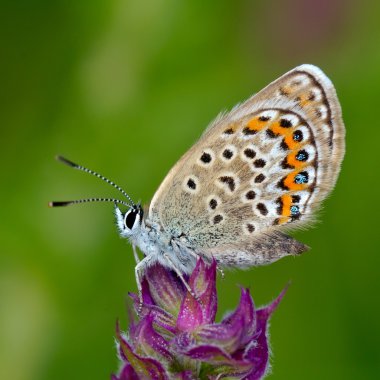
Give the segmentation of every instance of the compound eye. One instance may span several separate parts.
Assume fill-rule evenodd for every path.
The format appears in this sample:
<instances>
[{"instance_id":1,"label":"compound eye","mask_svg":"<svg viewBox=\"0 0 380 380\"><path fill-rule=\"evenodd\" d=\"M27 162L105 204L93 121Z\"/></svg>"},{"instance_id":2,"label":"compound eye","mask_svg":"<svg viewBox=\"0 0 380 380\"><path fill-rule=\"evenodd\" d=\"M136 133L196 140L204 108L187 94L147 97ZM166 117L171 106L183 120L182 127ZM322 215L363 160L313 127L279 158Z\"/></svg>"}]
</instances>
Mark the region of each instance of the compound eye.
<instances>
[{"instance_id":1,"label":"compound eye","mask_svg":"<svg viewBox=\"0 0 380 380\"><path fill-rule=\"evenodd\" d=\"M136 219L136 217L138 213L136 210L129 210L125 215L124 223L125 227L126 227L131 230L132 229Z\"/></svg>"}]
</instances>

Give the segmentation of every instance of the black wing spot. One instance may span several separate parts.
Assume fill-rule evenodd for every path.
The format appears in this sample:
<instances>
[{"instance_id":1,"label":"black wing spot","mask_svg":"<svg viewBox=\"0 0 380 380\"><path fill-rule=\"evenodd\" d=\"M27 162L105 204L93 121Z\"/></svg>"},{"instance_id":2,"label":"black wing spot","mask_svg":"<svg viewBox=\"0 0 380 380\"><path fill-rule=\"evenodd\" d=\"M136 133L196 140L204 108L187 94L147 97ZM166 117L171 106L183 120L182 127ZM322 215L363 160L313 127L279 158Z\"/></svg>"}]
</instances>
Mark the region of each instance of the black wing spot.
<instances>
[{"instance_id":1,"label":"black wing spot","mask_svg":"<svg viewBox=\"0 0 380 380\"><path fill-rule=\"evenodd\" d=\"M245 194L247 200L251 200L255 199L256 194L255 191L251 190L247 192L246 195Z\"/></svg>"},{"instance_id":2,"label":"black wing spot","mask_svg":"<svg viewBox=\"0 0 380 380\"><path fill-rule=\"evenodd\" d=\"M227 184L229 188L232 192L235 190L236 186L235 181L232 177L228 176L223 176L218 179L222 182L222 183Z\"/></svg>"},{"instance_id":3,"label":"black wing spot","mask_svg":"<svg viewBox=\"0 0 380 380\"><path fill-rule=\"evenodd\" d=\"M256 183L262 183L265 179L266 178L265 175L261 174L260 174L258 175L257 175L254 181Z\"/></svg>"},{"instance_id":4,"label":"black wing spot","mask_svg":"<svg viewBox=\"0 0 380 380\"><path fill-rule=\"evenodd\" d=\"M212 199L209 201L209 205L212 210L216 209L216 208L218 205L218 203L216 199Z\"/></svg>"},{"instance_id":5,"label":"black wing spot","mask_svg":"<svg viewBox=\"0 0 380 380\"><path fill-rule=\"evenodd\" d=\"M188 178L187 184L188 188L192 189L193 190L197 189L196 188L196 184L194 180L190 178L189 180Z\"/></svg>"},{"instance_id":6,"label":"black wing spot","mask_svg":"<svg viewBox=\"0 0 380 380\"><path fill-rule=\"evenodd\" d=\"M278 137L280 135L275 133L270 129L268 129L267 128L266 133L268 137L273 139L274 138Z\"/></svg>"},{"instance_id":7,"label":"black wing spot","mask_svg":"<svg viewBox=\"0 0 380 380\"><path fill-rule=\"evenodd\" d=\"M281 149L285 151L289 150L289 147L285 141L285 139L283 139L280 145Z\"/></svg>"},{"instance_id":8,"label":"black wing spot","mask_svg":"<svg viewBox=\"0 0 380 380\"><path fill-rule=\"evenodd\" d=\"M204 151L200 159L203 163L207 163L206 164L211 162L212 158L210 154L205 152Z\"/></svg>"},{"instance_id":9,"label":"black wing spot","mask_svg":"<svg viewBox=\"0 0 380 380\"><path fill-rule=\"evenodd\" d=\"M292 195L292 202L295 203L299 203L301 198L299 195Z\"/></svg>"},{"instance_id":10,"label":"black wing spot","mask_svg":"<svg viewBox=\"0 0 380 380\"><path fill-rule=\"evenodd\" d=\"M234 133L234 132L233 128L227 128L224 132L224 134L229 135L235 134Z\"/></svg>"},{"instance_id":11,"label":"black wing spot","mask_svg":"<svg viewBox=\"0 0 380 380\"><path fill-rule=\"evenodd\" d=\"M262 159L256 159L254 162L254 166L257 168L262 168L266 165L266 161Z\"/></svg>"},{"instance_id":12,"label":"black wing spot","mask_svg":"<svg viewBox=\"0 0 380 380\"><path fill-rule=\"evenodd\" d=\"M290 120L286 119L285 120L284 118L280 120L280 126L284 128L289 128L293 126L292 122Z\"/></svg>"},{"instance_id":13,"label":"black wing spot","mask_svg":"<svg viewBox=\"0 0 380 380\"><path fill-rule=\"evenodd\" d=\"M233 156L233 152L229 149L225 149L223 152L223 157L227 159L231 159Z\"/></svg>"},{"instance_id":14,"label":"black wing spot","mask_svg":"<svg viewBox=\"0 0 380 380\"><path fill-rule=\"evenodd\" d=\"M245 226L247 227L247 231L250 233L253 233L255 230L255 226L253 224L249 223Z\"/></svg>"},{"instance_id":15,"label":"black wing spot","mask_svg":"<svg viewBox=\"0 0 380 380\"><path fill-rule=\"evenodd\" d=\"M278 182L277 187L281 188L283 190L289 190L289 188L284 184L285 178L283 178Z\"/></svg>"},{"instance_id":16,"label":"black wing spot","mask_svg":"<svg viewBox=\"0 0 380 380\"><path fill-rule=\"evenodd\" d=\"M244 155L248 158L252 159L256 156L256 152L253 149L247 148L244 151Z\"/></svg>"},{"instance_id":17,"label":"black wing spot","mask_svg":"<svg viewBox=\"0 0 380 380\"><path fill-rule=\"evenodd\" d=\"M224 220L222 219L224 219L222 215L218 214L219 215L215 215L213 219L214 224L218 224Z\"/></svg>"},{"instance_id":18,"label":"black wing spot","mask_svg":"<svg viewBox=\"0 0 380 380\"><path fill-rule=\"evenodd\" d=\"M243 134L246 135L254 135L258 132L257 131L249 128L250 127L245 127L243 130Z\"/></svg>"},{"instance_id":19,"label":"black wing spot","mask_svg":"<svg viewBox=\"0 0 380 380\"><path fill-rule=\"evenodd\" d=\"M265 216L266 215L268 214L268 210L266 206L264 206L266 205L262 203L258 203L257 206L256 206L260 213Z\"/></svg>"}]
</instances>

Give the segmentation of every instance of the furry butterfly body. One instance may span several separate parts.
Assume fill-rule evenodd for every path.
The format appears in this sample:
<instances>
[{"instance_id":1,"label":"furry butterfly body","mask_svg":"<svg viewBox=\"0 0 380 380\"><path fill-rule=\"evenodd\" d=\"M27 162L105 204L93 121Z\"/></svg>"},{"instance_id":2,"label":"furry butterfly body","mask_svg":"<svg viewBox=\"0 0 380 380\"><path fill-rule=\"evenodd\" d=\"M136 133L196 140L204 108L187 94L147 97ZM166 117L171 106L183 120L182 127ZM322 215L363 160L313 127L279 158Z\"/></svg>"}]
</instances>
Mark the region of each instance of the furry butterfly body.
<instances>
[{"instance_id":1,"label":"furry butterfly body","mask_svg":"<svg viewBox=\"0 0 380 380\"><path fill-rule=\"evenodd\" d=\"M199 256L210 260L213 256L220 267L236 267L243 268L270 263L288 255L297 255L307 250L307 246L286 235L288 229L310 223L316 211L335 185L345 151L344 140L345 132L339 103L333 84L320 69L311 65L302 65L288 72L230 112L220 115L207 129L201 137L170 171L155 194L149 206L144 209L132 202L126 214L115 206L117 222L121 236L128 238L134 247L138 246L145 256L136 266L136 276L139 284L141 275L146 267L158 261L163 265L175 270L179 276L191 273Z\"/></svg>"}]
</instances>

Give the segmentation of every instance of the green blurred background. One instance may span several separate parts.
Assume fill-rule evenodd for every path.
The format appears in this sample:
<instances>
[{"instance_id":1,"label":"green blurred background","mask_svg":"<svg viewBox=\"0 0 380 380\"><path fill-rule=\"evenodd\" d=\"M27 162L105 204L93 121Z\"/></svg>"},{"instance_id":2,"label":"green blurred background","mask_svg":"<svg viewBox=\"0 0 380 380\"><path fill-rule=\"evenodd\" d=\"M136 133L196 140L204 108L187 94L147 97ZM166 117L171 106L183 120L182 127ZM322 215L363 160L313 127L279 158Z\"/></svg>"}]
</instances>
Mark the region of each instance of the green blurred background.
<instances>
[{"instance_id":1,"label":"green blurred background","mask_svg":"<svg viewBox=\"0 0 380 380\"><path fill-rule=\"evenodd\" d=\"M380 371L379 288L380 251L374 247L379 239L379 148L380 28L379 23L380 3L376 1L313 0L259 1L199 1L158 0L58 1L1 1L0 18L1 53L0 110L1 204L0 233L0 378L18 380L73 379L106 379L118 367L114 347L115 320L119 317L125 329L127 319L125 305L128 291L135 290L133 256L129 245L117 236L111 204L86 205L62 209L47 209L47 201L93 196L110 196L118 194L100 181L56 163L52 157L59 153L101 172L122 185L135 200L148 201L169 169L200 135L208 123L223 109L230 108L297 64L312 63L320 66L335 83L342 105L347 131L347 152L340 178L315 227L295 235L313 248L311 252L295 259L288 258L267 267L228 273L224 281L219 281L221 313L236 306L239 293L237 284L250 285L257 304L268 303L290 279L293 285L272 320L273 379L377 379Z\"/></svg>"}]
</instances>

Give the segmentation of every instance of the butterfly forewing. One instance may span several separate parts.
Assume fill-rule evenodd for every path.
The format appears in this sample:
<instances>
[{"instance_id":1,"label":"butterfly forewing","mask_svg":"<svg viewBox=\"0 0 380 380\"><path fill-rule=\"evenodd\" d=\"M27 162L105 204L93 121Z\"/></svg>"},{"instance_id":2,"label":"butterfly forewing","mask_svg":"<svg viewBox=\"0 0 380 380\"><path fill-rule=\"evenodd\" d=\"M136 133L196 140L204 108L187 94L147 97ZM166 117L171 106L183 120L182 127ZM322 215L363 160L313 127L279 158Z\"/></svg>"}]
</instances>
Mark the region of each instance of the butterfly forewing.
<instances>
[{"instance_id":1,"label":"butterfly forewing","mask_svg":"<svg viewBox=\"0 0 380 380\"><path fill-rule=\"evenodd\" d=\"M290 253L297 253L306 247L277 232L287 227L309 221L314 210L334 186L344 151L344 131L339 104L332 84L319 69L309 65L303 65L291 71L230 112L217 118L198 141L172 169L153 198L149 212L149 219L158 224L171 236L184 238L196 252L214 254L216 258L221 251L230 258L235 256L244 261L268 262Z\"/></svg>"}]
</instances>

